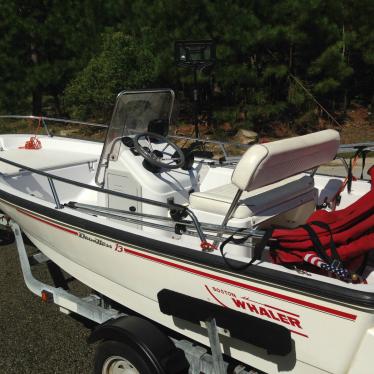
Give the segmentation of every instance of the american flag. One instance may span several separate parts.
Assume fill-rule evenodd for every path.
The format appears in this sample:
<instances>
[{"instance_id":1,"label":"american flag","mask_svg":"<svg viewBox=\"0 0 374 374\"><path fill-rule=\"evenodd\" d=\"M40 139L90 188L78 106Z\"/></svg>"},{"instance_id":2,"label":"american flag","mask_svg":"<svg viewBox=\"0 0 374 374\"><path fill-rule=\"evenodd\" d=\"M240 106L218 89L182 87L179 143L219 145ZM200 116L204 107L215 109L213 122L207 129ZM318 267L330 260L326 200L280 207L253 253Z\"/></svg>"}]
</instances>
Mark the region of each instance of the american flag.
<instances>
[{"instance_id":1,"label":"american flag","mask_svg":"<svg viewBox=\"0 0 374 374\"><path fill-rule=\"evenodd\" d=\"M330 272L336 275L341 278L349 278L350 276L350 272L342 267L331 264L331 265L324 262L321 258L314 254L308 254L304 255L304 261L322 269L323 270Z\"/></svg>"}]
</instances>

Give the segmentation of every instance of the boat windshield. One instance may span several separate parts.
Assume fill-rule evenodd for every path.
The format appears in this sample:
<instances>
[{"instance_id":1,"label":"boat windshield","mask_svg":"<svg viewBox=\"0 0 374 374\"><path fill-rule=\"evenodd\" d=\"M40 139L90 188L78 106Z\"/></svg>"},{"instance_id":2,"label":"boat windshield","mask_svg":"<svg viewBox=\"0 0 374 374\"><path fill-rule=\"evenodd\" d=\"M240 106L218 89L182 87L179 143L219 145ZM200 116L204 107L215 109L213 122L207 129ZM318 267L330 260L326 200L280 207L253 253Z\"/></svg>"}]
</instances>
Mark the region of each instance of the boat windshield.
<instances>
[{"instance_id":1,"label":"boat windshield","mask_svg":"<svg viewBox=\"0 0 374 374\"><path fill-rule=\"evenodd\" d=\"M103 148L100 160L100 165L105 165L108 160L117 160L121 142L114 143L115 139L137 133L140 133L149 131L154 132L155 125L161 125L163 129L163 135L167 135L171 120L175 96L173 91L169 89L161 90L123 91L118 95ZM97 181L99 179L100 167L97 172Z\"/></svg>"}]
</instances>

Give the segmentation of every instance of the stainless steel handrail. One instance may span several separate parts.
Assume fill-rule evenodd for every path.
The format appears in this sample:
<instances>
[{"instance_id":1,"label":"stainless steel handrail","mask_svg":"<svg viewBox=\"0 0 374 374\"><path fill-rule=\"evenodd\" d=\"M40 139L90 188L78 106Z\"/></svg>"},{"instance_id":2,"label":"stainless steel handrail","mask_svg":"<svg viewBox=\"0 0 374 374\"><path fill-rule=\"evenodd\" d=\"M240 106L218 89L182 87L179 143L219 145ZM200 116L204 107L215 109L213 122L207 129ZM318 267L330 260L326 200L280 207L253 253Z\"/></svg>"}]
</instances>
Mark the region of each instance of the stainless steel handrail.
<instances>
[{"instance_id":1,"label":"stainless steel handrail","mask_svg":"<svg viewBox=\"0 0 374 374\"><path fill-rule=\"evenodd\" d=\"M47 135L52 136L50 131L46 122L52 122L72 124L76 124L94 127L107 128L110 126L108 124L104 124L89 122L67 119L51 117L28 115L0 115L0 119L21 119L42 120L43 127L45 128ZM204 144L216 144L220 147L225 158L228 159L228 155L225 146L235 146L243 148L247 148L251 146L251 144L234 143L208 139L204 139L185 136L175 135L167 135L168 138L184 140L188 140L194 142L198 142ZM137 131L132 129L128 129L130 133L137 133ZM232 158L234 161L235 157Z\"/></svg>"},{"instance_id":2,"label":"stainless steel handrail","mask_svg":"<svg viewBox=\"0 0 374 374\"><path fill-rule=\"evenodd\" d=\"M187 233L190 235L197 235L203 243L208 239L212 239L217 237L207 234L205 234L203 230L214 232L217 231L217 226L212 224L200 223L194 213L185 206L174 203L164 203L152 200L107 189L100 187L90 185L72 180L35 169L26 166L0 157L0 161L22 169L22 172L27 171L46 177L49 183L54 201L56 205L56 209L61 209L65 206L85 210L94 210L92 206L78 203L61 204L58 194L53 181L55 180L72 185L83 188L136 201L151 205L162 207L171 210L183 211L192 220L188 222L175 221L170 219L170 223L182 223L187 225ZM134 218L117 215L116 219L120 219L139 224L148 225L161 228L161 226L165 229L174 231L175 229L168 226L142 221ZM102 208L98 207L96 214L111 216L116 216L115 212L108 209ZM249 229L238 235L242 235L250 233L253 237L261 237L262 233L261 230ZM235 232L234 228L227 227L224 233L231 234ZM156 220L156 216L147 216L145 213L144 218ZM120 213L130 215L132 213L125 212ZM194 227L196 234L190 230Z\"/></svg>"},{"instance_id":3,"label":"stainless steel handrail","mask_svg":"<svg viewBox=\"0 0 374 374\"><path fill-rule=\"evenodd\" d=\"M344 144L340 145L339 148L338 153L343 153L356 152L358 148L363 148L372 151L374 151L374 141L372 142L364 142L360 143Z\"/></svg>"},{"instance_id":4,"label":"stainless steel handrail","mask_svg":"<svg viewBox=\"0 0 374 374\"><path fill-rule=\"evenodd\" d=\"M189 230L195 226L193 221L187 221L184 219L174 219L170 217L165 217L149 214L136 212L126 211L119 209L102 207L94 205L76 202L69 202L67 206L80 210L86 211L96 215L102 215L111 218L128 220L126 216L135 217L134 223L143 224L146 222L140 219L158 220L174 224L179 223L183 225ZM235 234L241 236L247 236L250 232L253 237L261 238L264 234L264 230L253 229L249 228L238 233L238 229L230 226L225 226L224 234L228 235ZM222 225L200 222L200 226L203 230L217 233L222 229Z\"/></svg>"},{"instance_id":5,"label":"stainless steel handrail","mask_svg":"<svg viewBox=\"0 0 374 374\"><path fill-rule=\"evenodd\" d=\"M50 121L51 122L74 124L76 124L94 127L106 128L109 126L106 124L101 124L89 122L80 121L67 119L40 116L26 115L0 115L0 118L7 119L22 119L41 120L45 129L47 134L51 137L51 134L49 130L46 122Z\"/></svg>"},{"instance_id":6,"label":"stainless steel handrail","mask_svg":"<svg viewBox=\"0 0 374 374\"><path fill-rule=\"evenodd\" d=\"M56 204L56 209L62 209L63 207L60 202L57 191L55 187L53 179L52 179L48 177L48 179L47 177L49 183L54 200Z\"/></svg>"},{"instance_id":7,"label":"stainless steel handrail","mask_svg":"<svg viewBox=\"0 0 374 374\"><path fill-rule=\"evenodd\" d=\"M106 169L108 168L109 164L109 158L113 152L115 145L124 137L118 137L113 140L112 139L112 144L110 150L108 154L108 159L104 160L103 161L103 157L100 157L95 177L95 184L101 187L104 186ZM102 180L100 181L99 179L101 171L103 167L105 167Z\"/></svg>"},{"instance_id":8,"label":"stainless steel handrail","mask_svg":"<svg viewBox=\"0 0 374 374\"><path fill-rule=\"evenodd\" d=\"M127 194L111 190L90 185L80 182L75 181L32 168L26 166L0 157L0 161L9 164L18 168L27 171L46 177L48 179L53 197L56 204L56 208L59 209L63 207L60 202L58 195L53 183L51 181L55 180L87 189L132 200L141 202L147 204L165 208L168 209L172 209L185 212L191 219L194 224L201 241L206 241L206 237L202 230L199 222L193 212L189 210L186 206L174 203L165 203L145 198Z\"/></svg>"},{"instance_id":9,"label":"stainless steel handrail","mask_svg":"<svg viewBox=\"0 0 374 374\"><path fill-rule=\"evenodd\" d=\"M252 145L250 144L235 143L229 142L224 142L215 140L196 138L192 138L187 136L173 135L168 135L168 137L175 139L185 140L196 141L194 142L215 144L219 146L221 146L220 147L225 158L228 158L227 152L225 148L227 145L240 147L243 148L248 148Z\"/></svg>"},{"instance_id":10,"label":"stainless steel handrail","mask_svg":"<svg viewBox=\"0 0 374 374\"><path fill-rule=\"evenodd\" d=\"M29 172L44 176L44 177L48 178L79 187L103 193L106 193L111 195L125 198L130 199L148 204L166 208L171 209L181 210L185 211L186 207L182 205L173 203L164 203L144 198L123 193L95 186L72 180L29 167L0 157L0 162L3 162L9 164L25 171L29 171Z\"/></svg>"}]
</instances>

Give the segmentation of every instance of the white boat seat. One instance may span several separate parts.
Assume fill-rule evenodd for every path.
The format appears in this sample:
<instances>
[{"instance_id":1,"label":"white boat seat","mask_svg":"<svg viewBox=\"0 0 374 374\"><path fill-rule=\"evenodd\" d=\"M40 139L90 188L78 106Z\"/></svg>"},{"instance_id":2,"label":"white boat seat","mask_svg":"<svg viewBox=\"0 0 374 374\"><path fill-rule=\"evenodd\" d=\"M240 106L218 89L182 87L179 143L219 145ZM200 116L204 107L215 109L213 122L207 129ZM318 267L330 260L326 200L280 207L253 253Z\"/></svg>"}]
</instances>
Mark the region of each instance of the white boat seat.
<instances>
[{"instance_id":1,"label":"white boat seat","mask_svg":"<svg viewBox=\"0 0 374 374\"><path fill-rule=\"evenodd\" d=\"M84 163L95 162L98 160L98 156L86 153L57 150L45 149L42 148L38 150L12 149L0 151L0 157L26 166L35 169L43 171L57 169L65 167L78 165ZM3 162L0 162L0 173L4 175L10 176L18 174L22 169Z\"/></svg>"},{"instance_id":2,"label":"white boat seat","mask_svg":"<svg viewBox=\"0 0 374 374\"><path fill-rule=\"evenodd\" d=\"M232 183L236 185L241 191L250 191L276 182L319 166L332 160L335 156L340 143L339 132L329 129L306 135L292 138L284 139L268 143L257 144L249 148L242 157L238 163L232 175Z\"/></svg>"},{"instance_id":3,"label":"white boat seat","mask_svg":"<svg viewBox=\"0 0 374 374\"><path fill-rule=\"evenodd\" d=\"M231 184L226 185L203 192L192 193L190 197L190 207L197 210L225 215L222 224L223 228L230 218L243 218L253 216L264 210L292 200L312 190L314 186L313 178L302 173L332 160L336 154L340 140L339 133L334 130L325 130L319 132L297 137L252 146L245 152L232 173Z\"/></svg>"},{"instance_id":4,"label":"white boat seat","mask_svg":"<svg viewBox=\"0 0 374 374\"><path fill-rule=\"evenodd\" d=\"M281 181L247 192L242 193L238 206L231 216L234 218L241 219L255 216L262 211L267 210L275 206L286 202L296 197L304 194L312 190L314 186L314 182L311 176L303 174L290 177ZM231 204L238 189L235 185L231 183L202 192L195 192L190 195L190 208L221 215L225 215L229 209Z\"/></svg>"}]
</instances>

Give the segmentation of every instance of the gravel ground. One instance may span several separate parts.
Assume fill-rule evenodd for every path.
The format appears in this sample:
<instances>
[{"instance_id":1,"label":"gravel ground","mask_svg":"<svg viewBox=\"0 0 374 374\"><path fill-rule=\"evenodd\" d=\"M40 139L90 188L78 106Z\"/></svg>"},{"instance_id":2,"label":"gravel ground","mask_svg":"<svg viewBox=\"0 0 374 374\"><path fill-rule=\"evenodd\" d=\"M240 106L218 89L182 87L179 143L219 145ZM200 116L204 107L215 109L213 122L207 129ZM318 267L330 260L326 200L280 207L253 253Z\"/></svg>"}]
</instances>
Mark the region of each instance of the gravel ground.
<instances>
[{"instance_id":1,"label":"gravel ground","mask_svg":"<svg viewBox=\"0 0 374 374\"><path fill-rule=\"evenodd\" d=\"M91 373L94 352L94 348L86 343L86 339L89 334L90 330L71 317L61 313L55 305L44 303L27 289L24 283L18 257L18 253L14 245L0 247L0 340L0 374L40 374L65 373L80 374ZM47 280L48 276L45 265L38 265L33 273L41 280Z\"/></svg>"}]
</instances>

